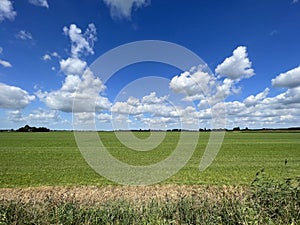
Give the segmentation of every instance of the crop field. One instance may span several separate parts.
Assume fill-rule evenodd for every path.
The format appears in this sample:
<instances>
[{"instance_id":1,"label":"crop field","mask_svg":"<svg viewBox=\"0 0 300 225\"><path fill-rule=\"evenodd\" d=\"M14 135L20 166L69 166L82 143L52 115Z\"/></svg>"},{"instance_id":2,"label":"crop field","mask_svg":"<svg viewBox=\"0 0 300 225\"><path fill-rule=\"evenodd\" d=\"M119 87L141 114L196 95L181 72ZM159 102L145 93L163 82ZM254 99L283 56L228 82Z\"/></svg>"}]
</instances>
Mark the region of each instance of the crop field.
<instances>
[{"instance_id":1,"label":"crop field","mask_svg":"<svg viewBox=\"0 0 300 225\"><path fill-rule=\"evenodd\" d=\"M199 172L199 164L208 140L209 133L200 133L199 143L188 164L175 175L166 180L162 184L189 184L238 185L249 185L255 176L256 172L264 168L266 172L276 179L300 174L300 133L284 132L257 133L253 132L244 133L240 132L227 132L222 146L214 162L203 172ZM67 186L90 185L100 186L114 183L99 175L90 168L81 155L78 149L72 132L26 133L3 133L0 136L0 187L23 187L46 186ZM99 132L100 137L104 144L113 156L120 160L133 165L148 165L164 159L171 153L178 141L179 133L175 132L168 132L162 143L155 149L145 152L139 152L129 149L120 143L113 132ZM147 138L150 134L146 132L135 132L136 137L143 139Z\"/></svg>"},{"instance_id":2,"label":"crop field","mask_svg":"<svg viewBox=\"0 0 300 225\"><path fill-rule=\"evenodd\" d=\"M299 202L300 186L300 133L294 132L227 132L222 146L215 160L204 172L199 172L199 164L209 138L209 133L200 133L199 142L189 162L176 174L159 184L148 186L122 186L114 183L101 176L91 169L83 158L77 146L72 132L27 133L11 132L0 132L0 224L298 224L300 220L300 206ZM141 152L129 149L121 143L113 132L99 132L99 136L111 155L120 160L132 165L149 165L167 158L172 152L178 141L180 132L167 132L163 141L154 150ZM148 138L151 133L143 132L135 132L134 135L142 140Z\"/></svg>"}]
</instances>

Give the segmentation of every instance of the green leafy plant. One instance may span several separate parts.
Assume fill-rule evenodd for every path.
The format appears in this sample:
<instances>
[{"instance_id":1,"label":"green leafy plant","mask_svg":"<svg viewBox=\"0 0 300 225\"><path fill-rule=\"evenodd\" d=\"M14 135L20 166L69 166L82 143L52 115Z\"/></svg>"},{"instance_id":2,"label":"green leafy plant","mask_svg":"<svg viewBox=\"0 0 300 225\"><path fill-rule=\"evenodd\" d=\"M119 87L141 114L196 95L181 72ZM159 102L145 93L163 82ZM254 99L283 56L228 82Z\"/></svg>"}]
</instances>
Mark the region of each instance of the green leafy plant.
<instances>
[{"instance_id":1,"label":"green leafy plant","mask_svg":"<svg viewBox=\"0 0 300 225\"><path fill-rule=\"evenodd\" d=\"M292 178L287 178L282 181L275 181L265 173L264 169L256 174L256 177L251 186L251 192L250 199L254 202L255 206L258 210L259 217L263 218L265 222L271 222L285 224L295 224L300 221L300 177Z\"/></svg>"}]
</instances>

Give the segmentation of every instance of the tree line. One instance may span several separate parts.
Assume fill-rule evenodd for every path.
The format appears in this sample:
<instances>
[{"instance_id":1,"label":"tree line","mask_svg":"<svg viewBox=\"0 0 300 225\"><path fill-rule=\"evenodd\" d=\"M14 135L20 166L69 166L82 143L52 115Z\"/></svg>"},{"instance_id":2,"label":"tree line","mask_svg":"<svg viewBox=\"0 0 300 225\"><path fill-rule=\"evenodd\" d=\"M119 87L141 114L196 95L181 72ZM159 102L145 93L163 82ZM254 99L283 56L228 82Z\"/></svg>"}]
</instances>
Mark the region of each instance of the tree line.
<instances>
[{"instance_id":1,"label":"tree line","mask_svg":"<svg viewBox=\"0 0 300 225\"><path fill-rule=\"evenodd\" d=\"M15 131L18 132L48 132L51 130L45 127L32 127L28 125L24 125L26 126L20 128Z\"/></svg>"}]
</instances>

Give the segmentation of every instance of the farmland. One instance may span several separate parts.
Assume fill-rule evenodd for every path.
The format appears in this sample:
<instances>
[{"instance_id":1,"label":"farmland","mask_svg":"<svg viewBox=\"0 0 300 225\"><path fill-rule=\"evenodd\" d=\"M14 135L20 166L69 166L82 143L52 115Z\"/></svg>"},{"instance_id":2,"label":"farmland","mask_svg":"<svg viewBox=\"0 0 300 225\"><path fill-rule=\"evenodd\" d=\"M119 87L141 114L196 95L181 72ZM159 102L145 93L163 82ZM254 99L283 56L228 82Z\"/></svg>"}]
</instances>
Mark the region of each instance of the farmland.
<instances>
[{"instance_id":1,"label":"farmland","mask_svg":"<svg viewBox=\"0 0 300 225\"><path fill-rule=\"evenodd\" d=\"M245 132L227 132L221 149L211 166L203 172L199 172L199 164L208 140L209 133L200 133L199 142L195 151L188 164L175 175L166 180L161 184L185 184L189 185L196 184L231 185L249 185L254 178L257 171L264 168L266 172L276 179L283 178L289 176L295 176L300 174L300 133L294 132L271 132L267 133ZM0 187L23 187L46 186L67 186L90 185L100 186L114 183L99 175L92 169L88 165L83 158L77 146L72 132L27 133L3 132L0 136ZM127 163L135 165L147 165L164 159L171 153L177 143L179 132L168 132L162 143L155 149L145 152L132 151L120 143L113 132L99 132L100 137L104 144L113 156ZM136 132L136 136L142 139L148 138L149 133Z\"/></svg>"},{"instance_id":2,"label":"farmland","mask_svg":"<svg viewBox=\"0 0 300 225\"><path fill-rule=\"evenodd\" d=\"M200 133L199 142L191 159L178 173L159 184L150 186L124 186L118 185L99 175L90 168L83 158L77 146L72 132L27 133L11 132L1 132L0 140L0 224L298 224L300 220L299 190L300 182L300 133L294 132L227 132L221 149L211 166L203 172L199 172L199 164L209 137L209 133ZM120 160L133 165L148 165L167 158L177 144L180 132L168 132L162 143L151 151L139 152L129 149L119 142L114 132L99 132L99 136L111 155ZM144 132L137 132L133 134L142 140L147 138L151 134Z\"/></svg>"}]
</instances>

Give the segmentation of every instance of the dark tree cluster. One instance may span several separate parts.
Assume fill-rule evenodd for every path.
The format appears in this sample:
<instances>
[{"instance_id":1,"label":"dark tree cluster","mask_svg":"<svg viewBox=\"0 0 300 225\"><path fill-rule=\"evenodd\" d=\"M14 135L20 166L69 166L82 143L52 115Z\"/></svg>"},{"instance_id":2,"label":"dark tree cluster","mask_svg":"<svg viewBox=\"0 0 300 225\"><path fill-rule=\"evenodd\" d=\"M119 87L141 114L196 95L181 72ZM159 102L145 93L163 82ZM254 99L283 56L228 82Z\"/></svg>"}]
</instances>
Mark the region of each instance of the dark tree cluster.
<instances>
[{"instance_id":1,"label":"dark tree cluster","mask_svg":"<svg viewBox=\"0 0 300 225\"><path fill-rule=\"evenodd\" d=\"M15 131L20 132L48 132L51 130L45 127L30 127L29 125L25 125L25 126L20 128Z\"/></svg>"}]
</instances>

